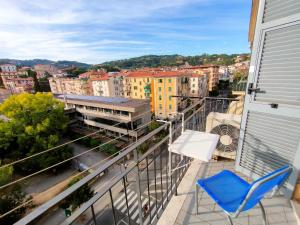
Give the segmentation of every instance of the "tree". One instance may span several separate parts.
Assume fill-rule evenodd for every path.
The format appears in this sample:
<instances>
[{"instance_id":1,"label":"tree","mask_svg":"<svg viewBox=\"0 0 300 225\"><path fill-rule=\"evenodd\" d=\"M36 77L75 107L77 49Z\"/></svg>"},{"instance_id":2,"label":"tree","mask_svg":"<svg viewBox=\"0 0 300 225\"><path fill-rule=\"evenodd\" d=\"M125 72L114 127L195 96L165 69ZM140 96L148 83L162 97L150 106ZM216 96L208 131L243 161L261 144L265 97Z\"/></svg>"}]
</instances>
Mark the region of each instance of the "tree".
<instances>
[{"instance_id":1,"label":"tree","mask_svg":"<svg viewBox=\"0 0 300 225\"><path fill-rule=\"evenodd\" d=\"M156 121L151 121L151 122L148 127L148 131L150 132L158 128L159 126L160 128L160 124Z\"/></svg>"},{"instance_id":2,"label":"tree","mask_svg":"<svg viewBox=\"0 0 300 225\"><path fill-rule=\"evenodd\" d=\"M94 191L87 185L89 184L85 184L77 190L65 199L60 206L61 208L66 209L71 207L72 212L73 211L83 203L87 201L94 195ZM68 188L70 187L83 178L83 176L78 176L80 177L76 177L69 182L68 187Z\"/></svg>"},{"instance_id":3,"label":"tree","mask_svg":"<svg viewBox=\"0 0 300 225\"><path fill-rule=\"evenodd\" d=\"M34 82L34 91L37 92L41 91L40 88L40 86L37 78L37 74L36 72L31 70L27 70L28 76L28 77L32 77Z\"/></svg>"},{"instance_id":4,"label":"tree","mask_svg":"<svg viewBox=\"0 0 300 225\"><path fill-rule=\"evenodd\" d=\"M100 151L102 151L110 155L111 155L115 154L118 150L115 146L115 145L108 143L104 145L103 144L100 148Z\"/></svg>"},{"instance_id":5,"label":"tree","mask_svg":"<svg viewBox=\"0 0 300 225\"><path fill-rule=\"evenodd\" d=\"M0 158L5 159L14 160L37 153L55 146L59 143L62 132L66 129L68 121L67 117L64 114L64 105L53 97L51 93L38 93L34 94L24 93L22 94L10 96L5 102L0 105L0 113L6 116L10 120L6 121L0 121ZM30 172L44 168L71 156L73 152L68 146L42 155L35 158L16 165L15 169L19 171Z\"/></svg>"},{"instance_id":6,"label":"tree","mask_svg":"<svg viewBox=\"0 0 300 225\"><path fill-rule=\"evenodd\" d=\"M1 190L0 193L0 215L1 215L13 209L29 200L30 200L31 196L26 196L24 192L23 193L20 185L16 185L11 187L6 190ZM26 209L32 206L33 205L29 203L20 207L4 217L0 219L0 224L3 225L9 225L13 224L17 221L23 216L26 211Z\"/></svg>"},{"instance_id":7,"label":"tree","mask_svg":"<svg viewBox=\"0 0 300 225\"><path fill-rule=\"evenodd\" d=\"M24 192L23 194L20 186L19 185L15 185L9 187L5 189L0 190L0 213L1 215L13 209L28 200L29 200L30 197L26 197ZM26 209L29 205L25 205L16 210L4 217L4 218L0 219L0 224L12 224L21 218L24 213ZM1 168L0 171L0 186L2 186L6 184L11 181L11 178L13 174L13 167L11 166L6 166L8 167ZM1 165L1 160L0 162L0 167Z\"/></svg>"},{"instance_id":8,"label":"tree","mask_svg":"<svg viewBox=\"0 0 300 225\"><path fill-rule=\"evenodd\" d=\"M13 167L11 166L6 166L8 167L0 168L0 186L2 186L6 184L10 181L13 174ZM1 159L0 161L0 166L2 166Z\"/></svg>"}]
</instances>

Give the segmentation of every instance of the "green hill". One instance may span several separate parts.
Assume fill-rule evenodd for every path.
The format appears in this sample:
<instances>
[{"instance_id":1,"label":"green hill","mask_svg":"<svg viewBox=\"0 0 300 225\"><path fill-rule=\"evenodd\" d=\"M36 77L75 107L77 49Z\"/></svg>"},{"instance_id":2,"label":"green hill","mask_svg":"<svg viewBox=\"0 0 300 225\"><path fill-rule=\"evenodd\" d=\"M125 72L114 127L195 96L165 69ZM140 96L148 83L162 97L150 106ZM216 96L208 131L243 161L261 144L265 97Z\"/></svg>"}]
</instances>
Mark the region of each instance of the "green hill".
<instances>
[{"instance_id":1,"label":"green hill","mask_svg":"<svg viewBox=\"0 0 300 225\"><path fill-rule=\"evenodd\" d=\"M102 65L105 65L117 67L124 69L128 69L146 67L157 67L174 66L178 66L186 64L184 63L188 63L191 65L213 64L222 65L229 65L234 63L236 56L241 55L245 55L246 59L249 59L250 55L246 53L247 54L233 54L229 55L225 54L205 54L193 56L171 55L147 55L128 59L111 61L102 63Z\"/></svg>"}]
</instances>

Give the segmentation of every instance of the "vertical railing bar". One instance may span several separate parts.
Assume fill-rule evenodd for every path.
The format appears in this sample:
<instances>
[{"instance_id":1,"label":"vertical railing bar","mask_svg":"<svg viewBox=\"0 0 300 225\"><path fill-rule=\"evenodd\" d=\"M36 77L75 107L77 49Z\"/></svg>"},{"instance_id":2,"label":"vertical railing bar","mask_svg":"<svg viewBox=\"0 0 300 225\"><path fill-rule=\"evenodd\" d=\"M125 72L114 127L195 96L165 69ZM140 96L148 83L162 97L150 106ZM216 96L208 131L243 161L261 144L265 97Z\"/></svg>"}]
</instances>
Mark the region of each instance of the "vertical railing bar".
<instances>
[{"instance_id":1,"label":"vertical railing bar","mask_svg":"<svg viewBox=\"0 0 300 225\"><path fill-rule=\"evenodd\" d=\"M167 193L167 201L169 201L169 184L168 179L169 181L168 172L168 151L164 151L166 152L166 183L167 189L166 187Z\"/></svg>"},{"instance_id":2,"label":"vertical railing bar","mask_svg":"<svg viewBox=\"0 0 300 225\"><path fill-rule=\"evenodd\" d=\"M154 174L155 188L155 192L156 206L156 215L158 219L158 208L157 195L157 191L156 176L156 158L155 149L154 151Z\"/></svg>"},{"instance_id":3,"label":"vertical railing bar","mask_svg":"<svg viewBox=\"0 0 300 225\"><path fill-rule=\"evenodd\" d=\"M113 214L114 224L115 225L117 224L116 217L116 212L115 211L113 198L111 189L109 189L110 198L112 207Z\"/></svg>"},{"instance_id":4,"label":"vertical railing bar","mask_svg":"<svg viewBox=\"0 0 300 225\"><path fill-rule=\"evenodd\" d=\"M149 167L148 169L149 164L148 159L148 155L146 158L146 163L147 167L146 165L147 180L148 196L149 212L150 220L149 224L151 224L152 218L151 209L151 205L150 190L150 186L149 182L150 184L149 173Z\"/></svg>"},{"instance_id":5,"label":"vertical railing bar","mask_svg":"<svg viewBox=\"0 0 300 225\"><path fill-rule=\"evenodd\" d=\"M176 169L175 172L175 183L174 181L175 187L175 196L177 196L177 187L178 173L178 169ZM177 153L175 156L175 165L179 164L178 163L178 159L177 161L178 155Z\"/></svg>"},{"instance_id":6,"label":"vertical railing bar","mask_svg":"<svg viewBox=\"0 0 300 225\"><path fill-rule=\"evenodd\" d=\"M123 177L123 182L124 188L125 198L127 209L128 221L128 225L130 225L130 218L129 207L128 203L127 190L126 184L125 177Z\"/></svg>"},{"instance_id":7,"label":"vertical railing bar","mask_svg":"<svg viewBox=\"0 0 300 225\"><path fill-rule=\"evenodd\" d=\"M159 154L160 162L160 174L161 188L161 202L162 208L164 208L163 201L163 189L162 174L163 176L162 171L162 150L160 147L160 156Z\"/></svg>"},{"instance_id":8,"label":"vertical railing bar","mask_svg":"<svg viewBox=\"0 0 300 225\"><path fill-rule=\"evenodd\" d=\"M95 225L97 225L96 217L95 214L93 205L91 205L91 208L93 220Z\"/></svg>"},{"instance_id":9,"label":"vertical railing bar","mask_svg":"<svg viewBox=\"0 0 300 225\"><path fill-rule=\"evenodd\" d=\"M140 178L139 161L138 152L136 148L134 151L134 158L137 164L136 167L135 171L136 173L136 191L138 199L139 218L140 224L143 224L143 215L142 208L143 208L142 204L141 195Z\"/></svg>"}]
</instances>

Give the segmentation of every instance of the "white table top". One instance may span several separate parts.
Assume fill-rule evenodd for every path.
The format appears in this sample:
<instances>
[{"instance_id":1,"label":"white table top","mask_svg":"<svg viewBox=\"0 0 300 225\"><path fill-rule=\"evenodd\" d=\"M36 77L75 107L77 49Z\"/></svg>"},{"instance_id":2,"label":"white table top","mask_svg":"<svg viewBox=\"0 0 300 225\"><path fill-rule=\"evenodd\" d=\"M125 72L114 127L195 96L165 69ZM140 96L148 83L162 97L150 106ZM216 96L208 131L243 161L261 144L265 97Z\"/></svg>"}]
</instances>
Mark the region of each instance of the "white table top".
<instances>
[{"instance_id":1,"label":"white table top","mask_svg":"<svg viewBox=\"0 0 300 225\"><path fill-rule=\"evenodd\" d=\"M210 160L217 145L219 139L219 135L215 134L208 133L190 130L185 130L171 145L169 149L170 151L175 153L180 154L197 159L207 162Z\"/></svg>"}]
</instances>

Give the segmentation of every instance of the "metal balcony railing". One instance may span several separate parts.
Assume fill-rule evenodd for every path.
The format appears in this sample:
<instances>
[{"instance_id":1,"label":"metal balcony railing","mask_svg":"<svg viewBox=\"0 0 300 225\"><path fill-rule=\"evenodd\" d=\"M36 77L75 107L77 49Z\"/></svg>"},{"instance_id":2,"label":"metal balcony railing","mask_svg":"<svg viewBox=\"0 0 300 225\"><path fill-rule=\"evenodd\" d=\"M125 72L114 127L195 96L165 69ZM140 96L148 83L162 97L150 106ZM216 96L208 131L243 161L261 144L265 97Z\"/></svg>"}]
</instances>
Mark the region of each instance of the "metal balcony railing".
<instances>
[{"instance_id":1,"label":"metal balcony railing","mask_svg":"<svg viewBox=\"0 0 300 225\"><path fill-rule=\"evenodd\" d=\"M169 160L168 145L180 135L183 129L191 129L201 131L205 131L206 119L210 112L231 113L238 113L238 105L236 99L217 98L205 98L205 99L194 101L171 122L173 127L170 131L168 123L163 124L158 128L142 137L138 140L127 147L114 158L107 162L49 201L38 207L18 222L17 225L29 224L40 224L43 219L52 220L54 224L155 224L165 208L172 196L177 194L177 188L181 180L185 174L189 164L192 159L184 156L183 161L180 155L173 154L171 160L173 167L177 165L181 162L185 165L170 175L168 165ZM59 204L84 185L89 185L94 191L93 197L76 209L71 216L61 221L52 213L53 209L58 208ZM103 173L111 177L108 182L101 183L101 176ZM170 132L173 137L170 139ZM236 110L231 109L236 106Z\"/></svg>"}]
</instances>

